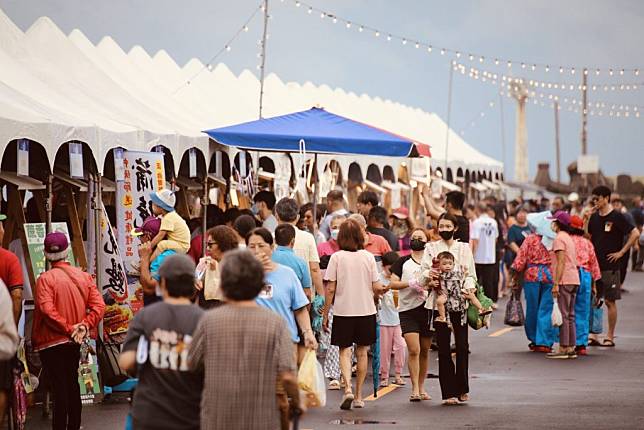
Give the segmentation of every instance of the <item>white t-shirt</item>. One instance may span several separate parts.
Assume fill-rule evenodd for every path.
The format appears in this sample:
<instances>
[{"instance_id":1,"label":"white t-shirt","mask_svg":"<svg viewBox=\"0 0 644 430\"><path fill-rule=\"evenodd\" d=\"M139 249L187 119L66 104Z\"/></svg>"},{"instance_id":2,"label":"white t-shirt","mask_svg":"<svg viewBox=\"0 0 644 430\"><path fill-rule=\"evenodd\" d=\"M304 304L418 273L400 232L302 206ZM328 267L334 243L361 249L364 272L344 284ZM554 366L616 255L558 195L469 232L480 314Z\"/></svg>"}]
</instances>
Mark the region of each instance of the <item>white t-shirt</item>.
<instances>
[{"instance_id":1,"label":"white t-shirt","mask_svg":"<svg viewBox=\"0 0 644 430\"><path fill-rule=\"evenodd\" d=\"M276 217L272 214L264 220L262 224L262 227L268 229L273 235L275 231L275 230L278 225L278 223Z\"/></svg>"},{"instance_id":2,"label":"white t-shirt","mask_svg":"<svg viewBox=\"0 0 644 430\"><path fill-rule=\"evenodd\" d=\"M399 258L391 267L391 272L397 275L402 282L407 282L412 279L418 279L420 273L421 265L412 258L411 254ZM410 287L408 287L403 289L399 290L398 308L398 312L410 310L422 305L425 301L427 296L426 292L421 293Z\"/></svg>"},{"instance_id":3,"label":"white t-shirt","mask_svg":"<svg viewBox=\"0 0 644 430\"><path fill-rule=\"evenodd\" d=\"M308 264L312 262L316 263L320 262L315 239L311 233L295 228L295 239L293 248L296 255L302 258Z\"/></svg>"},{"instance_id":4,"label":"white t-shirt","mask_svg":"<svg viewBox=\"0 0 644 430\"><path fill-rule=\"evenodd\" d=\"M470 232L470 239L479 241L474 255L474 260L476 264L494 264L496 261L496 241L499 235L498 227L496 222L497 221L485 214L483 214L473 222L471 231Z\"/></svg>"}]
</instances>

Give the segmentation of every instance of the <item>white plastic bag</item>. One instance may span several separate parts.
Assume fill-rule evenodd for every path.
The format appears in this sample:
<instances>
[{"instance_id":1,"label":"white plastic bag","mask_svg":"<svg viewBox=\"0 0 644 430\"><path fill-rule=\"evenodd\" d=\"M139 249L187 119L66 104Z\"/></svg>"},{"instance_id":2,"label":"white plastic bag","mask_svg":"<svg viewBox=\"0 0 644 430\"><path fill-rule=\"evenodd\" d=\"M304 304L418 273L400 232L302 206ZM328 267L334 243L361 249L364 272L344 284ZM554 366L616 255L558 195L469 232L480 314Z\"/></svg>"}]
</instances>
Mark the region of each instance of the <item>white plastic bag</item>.
<instances>
[{"instance_id":1,"label":"white plastic bag","mask_svg":"<svg viewBox=\"0 0 644 430\"><path fill-rule=\"evenodd\" d=\"M313 350L308 350L303 359L298 372L298 385L301 391L302 399L307 408L314 407L324 407L326 403L326 390L324 373L322 365L319 363Z\"/></svg>"},{"instance_id":2,"label":"white plastic bag","mask_svg":"<svg viewBox=\"0 0 644 430\"><path fill-rule=\"evenodd\" d=\"M554 301L553 306L551 317L552 324L554 327L558 327L562 326L563 322L562 315L559 308L557 301Z\"/></svg>"}]
</instances>

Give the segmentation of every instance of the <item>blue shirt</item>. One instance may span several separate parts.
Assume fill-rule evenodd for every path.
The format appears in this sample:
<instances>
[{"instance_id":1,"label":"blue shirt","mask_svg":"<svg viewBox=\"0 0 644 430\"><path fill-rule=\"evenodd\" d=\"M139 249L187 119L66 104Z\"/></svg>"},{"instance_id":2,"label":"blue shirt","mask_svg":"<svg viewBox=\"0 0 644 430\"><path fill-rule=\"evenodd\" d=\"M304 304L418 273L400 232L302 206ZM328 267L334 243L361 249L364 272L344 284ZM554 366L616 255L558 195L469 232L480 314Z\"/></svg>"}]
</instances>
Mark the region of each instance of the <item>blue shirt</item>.
<instances>
[{"instance_id":1,"label":"blue shirt","mask_svg":"<svg viewBox=\"0 0 644 430\"><path fill-rule=\"evenodd\" d=\"M272 254L272 260L277 263L291 268L297 276L303 288L311 288L312 282L307 263L301 257L297 256L292 248L284 246L277 246L277 247Z\"/></svg>"},{"instance_id":2,"label":"blue shirt","mask_svg":"<svg viewBox=\"0 0 644 430\"><path fill-rule=\"evenodd\" d=\"M277 263L277 267L274 271L266 273L264 278L265 286L258 296L255 300L257 304L273 311L280 315L285 321L291 334L292 341L296 343L299 342L298 330L294 314L294 311L298 310L309 304L308 300L294 271L288 267Z\"/></svg>"},{"instance_id":3,"label":"blue shirt","mask_svg":"<svg viewBox=\"0 0 644 430\"><path fill-rule=\"evenodd\" d=\"M153 260L150 264L150 274L152 278L158 282L160 282L160 277L158 273L160 267L166 257L178 253L174 250L169 249L163 252Z\"/></svg>"}]
</instances>

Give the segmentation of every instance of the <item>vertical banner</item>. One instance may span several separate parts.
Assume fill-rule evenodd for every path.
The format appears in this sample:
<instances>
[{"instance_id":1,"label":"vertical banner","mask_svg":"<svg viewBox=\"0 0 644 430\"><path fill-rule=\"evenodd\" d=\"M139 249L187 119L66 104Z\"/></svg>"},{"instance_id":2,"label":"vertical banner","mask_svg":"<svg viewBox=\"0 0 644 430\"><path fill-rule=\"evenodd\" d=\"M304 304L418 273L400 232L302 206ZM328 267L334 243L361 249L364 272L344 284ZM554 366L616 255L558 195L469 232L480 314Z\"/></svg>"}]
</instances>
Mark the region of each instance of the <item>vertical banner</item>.
<instances>
[{"instance_id":1,"label":"vertical banner","mask_svg":"<svg viewBox=\"0 0 644 430\"><path fill-rule=\"evenodd\" d=\"M81 143L69 143L69 154L70 172L70 176L74 178L84 178L83 163L83 151Z\"/></svg>"},{"instance_id":2,"label":"vertical banner","mask_svg":"<svg viewBox=\"0 0 644 430\"><path fill-rule=\"evenodd\" d=\"M222 158L222 152L218 150L215 154L215 176L219 177L219 178L223 177Z\"/></svg>"},{"instance_id":3,"label":"vertical banner","mask_svg":"<svg viewBox=\"0 0 644 430\"><path fill-rule=\"evenodd\" d=\"M19 139L17 143L17 174L24 176L29 176L29 141L26 139Z\"/></svg>"},{"instance_id":4,"label":"vertical banner","mask_svg":"<svg viewBox=\"0 0 644 430\"><path fill-rule=\"evenodd\" d=\"M35 280L45 271L44 241L46 234L46 223L25 223L24 228L27 240L28 249ZM73 251L71 247L71 242L66 222L51 222L52 232L61 232L65 234L69 243L69 254L67 260L70 264L75 265L75 260L73 255Z\"/></svg>"},{"instance_id":5,"label":"vertical banner","mask_svg":"<svg viewBox=\"0 0 644 430\"><path fill-rule=\"evenodd\" d=\"M195 148L190 148L189 151L189 178L193 178L197 177L197 153Z\"/></svg>"},{"instance_id":6,"label":"vertical banner","mask_svg":"<svg viewBox=\"0 0 644 430\"><path fill-rule=\"evenodd\" d=\"M142 290L138 281L129 286L124 265L115 236L104 206L102 206L100 224L101 238L99 255L100 265L100 271L97 276L97 283L102 287L104 300L106 304L104 319L104 332L110 335L126 332L129 324L134 315L142 306Z\"/></svg>"},{"instance_id":7,"label":"vertical banner","mask_svg":"<svg viewBox=\"0 0 644 430\"><path fill-rule=\"evenodd\" d=\"M116 195L118 244L121 251L126 272L130 270L133 262L138 263L139 259L137 251L138 243L130 233L133 229L141 226L146 218L152 214L150 195L153 191L157 191L165 187L164 152L145 152L123 151L124 181L117 181L117 191Z\"/></svg>"},{"instance_id":8,"label":"vertical banner","mask_svg":"<svg viewBox=\"0 0 644 430\"><path fill-rule=\"evenodd\" d=\"M125 168L123 160L124 149L120 148L115 148L113 152L115 172L115 181L123 181L125 178Z\"/></svg>"}]
</instances>

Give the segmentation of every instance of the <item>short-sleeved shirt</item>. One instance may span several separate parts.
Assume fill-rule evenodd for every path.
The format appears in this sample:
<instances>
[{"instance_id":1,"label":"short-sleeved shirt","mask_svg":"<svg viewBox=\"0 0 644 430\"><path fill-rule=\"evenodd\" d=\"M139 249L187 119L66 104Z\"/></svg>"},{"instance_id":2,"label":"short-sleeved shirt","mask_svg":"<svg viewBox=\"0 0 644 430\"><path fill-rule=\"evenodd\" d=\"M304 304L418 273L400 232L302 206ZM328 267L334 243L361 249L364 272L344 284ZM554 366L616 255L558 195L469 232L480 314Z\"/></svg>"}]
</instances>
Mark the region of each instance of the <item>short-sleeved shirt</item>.
<instances>
[{"instance_id":1,"label":"short-sleeved shirt","mask_svg":"<svg viewBox=\"0 0 644 430\"><path fill-rule=\"evenodd\" d=\"M281 372L296 372L295 354L289 332L282 318L270 311L259 307L239 307L232 304L227 304L207 312L202 319L195 334L189 356L190 366L197 370L203 370L204 378L203 396L201 402L201 430L230 429L279 429L280 423L276 392L276 383Z\"/></svg>"},{"instance_id":2,"label":"short-sleeved shirt","mask_svg":"<svg viewBox=\"0 0 644 430\"><path fill-rule=\"evenodd\" d=\"M574 242L567 232L560 231L557 234L553 242L553 251L555 255L553 259L553 275L557 273L556 269L558 262L556 255L558 251L563 251L565 256L564 259L564 268L562 277L560 281L560 285L580 285L579 274L577 267L577 256Z\"/></svg>"},{"instance_id":3,"label":"short-sleeved shirt","mask_svg":"<svg viewBox=\"0 0 644 430\"><path fill-rule=\"evenodd\" d=\"M478 244L474 256L474 260L476 264L494 264L496 261L496 241L499 235L498 226L496 220L490 217L486 214L483 214L473 222L470 237L473 240L478 240Z\"/></svg>"},{"instance_id":4,"label":"short-sleeved shirt","mask_svg":"<svg viewBox=\"0 0 644 430\"><path fill-rule=\"evenodd\" d=\"M310 233L295 227L296 234L293 248L296 255L302 258L307 264L312 263L319 263L320 260L318 255L316 242L314 236Z\"/></svg>"},{"instance_id":5,"label":"short-sleeved shirt","mask_svg":"<svg viewBox=\"0 0 644 430\"><path fill-rule=\"evenodd\" d=\"M417 279L420 272L421 266L420 262L413 259L411 254L399 258L391 267L390 271L398 277L403 282L408 282L413 279ZM399 290L398 307L398 312L401 312L413 309L421 305L425 302L427 296L425 292L421 293L409 287Z\"/></svg>"},{"instance_id":6,"label":"short-sleeved shirt","mask_svg":"<svg viewBox=\"0 0 644 430\"><path fill-rule=\"evenodd\" d=\"M620 261L609 262L607 258L608 254L614 253L620 251L624 244L624 239L632 230L634 226L630 224L624 215L615 210L611 210L607 215L603 216L596 212L591 216L588 225L588 231L591 236L591 240L595 249L601 270L618 270L620 266Z\"/></svg>"},{"instance_id":7,"label":"short-sleeved shirt","mask_svg":"<svg viewBox=\"0 0 644 430\"><path fill-rule=\"evenodd\" d=\"M387 241L384 237L374 234L368 232L368 237L369 237L367 245L365 246L365 250L369 252L374 256L381 257L388 252L390 252L392 249Z\"/></svg>"},{"instance_id":8,"label":"short-sleeved shirt","mask_svg":"<svg viewBox=\"0 0 644 430\"><path fill-rule=\"evenodd\" d=\"M515 224L509 228L507 240L509 244L514 243L520 248L525 239L531 232L529 225L522 226ZM509 249L505 252L509 253L509 261L513 261L516 256L512 250Z\"/></svg>"},{"instance_id":9,"label":"short-sleeved shirt","mask_svg":"<svg viewBox=\"0 0 644 430\"><path fill-rule=\"evenodd\" d=\"M23 286L23 278L22 267L17 256L13 253L1 247L0 248L0 278L9 290L15 287Z\"/></svg>"},{"instance_id":10,"label":"short-sleeved shirt","mask_svg":"<svg viewBox=\"0 0 644 430\"><path fill-rule=\"evenodd\" d=\"M462 215L456 215L457 225L458 228L454 235L454 239L456 239L464 243L468 243L470 239L470 224L469 220Z\"/></svg>"},{"instance_id":11,"label":"short-sleeved shirt","mask_svg":"<svg viewBox=\"0 0 644 430\"><path fill-rule=\"evenodd\" d=\"M399 238L392 231L385 228L379 227L368 227L367 230L371 233L383 237L388 243L392 251L399 251Z\"/></svg>"},{"instance_id":12,"label":"short-sleeved shirt","mask_svg":"<svg viewBox=\"0 0 644 430\"><path fill-rule=\"evenodd\" d=\"M155 429L200 429L200 405L202 389L202 374L190 371L188 365L188 354L191 347L192 337L203 314L202 310L197 305L176 305L159 302L140 310L130 324L123 348L124 351L137 351L139 340L142 336L148 341L148 358L138 373L139 383L135 391L132 408L132 416L138 428Z\"/></svg>"},{"instance_id":13,"label":"short-sleeved shirt","mask_svg":"<svg viewBox=\"0 0 644 430\"><path fill-rule=\"evenodd\" d=\"M276 264L276 269L270 272L266 272L264 281L266 286L255 300L259 305L275 312L281 316L287 324L293 342L299 342L298 329L295 317L294 312L309 304L309 302L295 273L291 268L280 264Z\"/></svg>"},{"instance_id":14,"label":"short-sleeved shirt","mask_svg":"<svg viewBox=\"0 0 644 430\"><path fill-rule=\"evenodd\" d=\"M296 255L294 251L290 247L282 246L278 246L272 253L272 260L277 263L291 268L297 276L303 288L311 288L312 284L309 268L305 261L300 257Z\"/></svg>"},{"instance_id":15,"label":"short-sleeved shirt","mask_svg":"<svg viewBox=\"0 0 644 430\"><path fill-rule=\"evenodd\" d=\"M177 242L183 245L188 249L190 246L191 236L190 231L185 221L176 211L172 211L165 214L161 219L160 231L166 231L167 236L166 239Z\"/></svg>"},{"instance_id":16,"label":"short-sleeved shirt","mask_svg":"<svg viewBox=\"0 0 644 430\"><path fill-rule=\"evenodd\" d=\"M273 235L278 224L278 222L276 218L273 214L270 214L262 223L262 227L268 229Z\"/></svg>"},{"instance_id":17,"label":"short-sleeved shirt","mask_svg":"<svg viewBox=\"0 0 644 430\"><path fill-rule=\"evenodd\" d=\"M334 305L334 315L341 316L363 316L376 314L376 307L374 302L373 283L379 281L379 275L374 256L366 250L360 250L353 252L341 250L331 256L325 275L325 281L337 281Z\"/></svg>"}]
</instances>

